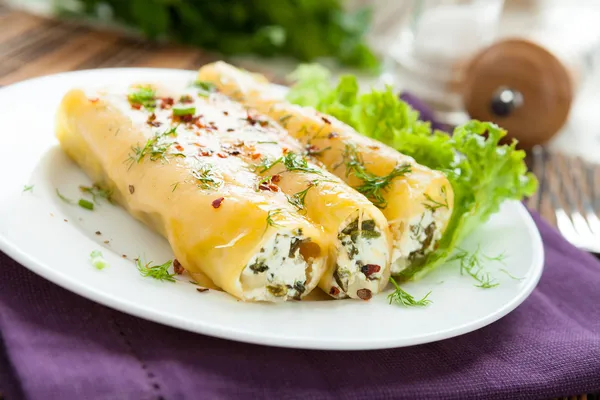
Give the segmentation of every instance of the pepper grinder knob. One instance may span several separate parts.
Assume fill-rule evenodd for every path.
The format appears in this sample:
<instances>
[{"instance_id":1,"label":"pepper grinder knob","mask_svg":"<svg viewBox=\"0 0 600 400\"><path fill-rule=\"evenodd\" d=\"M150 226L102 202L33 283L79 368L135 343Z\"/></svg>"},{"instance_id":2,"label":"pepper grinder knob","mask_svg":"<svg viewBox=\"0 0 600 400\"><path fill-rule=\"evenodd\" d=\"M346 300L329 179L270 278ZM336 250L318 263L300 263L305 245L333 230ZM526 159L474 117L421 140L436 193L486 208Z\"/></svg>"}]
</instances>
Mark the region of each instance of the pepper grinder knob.
<instances>
[{"instance_id":1,"label":"pepper grinder knob","mask_svg":"<svg viewBox=\"0 0 600 400\"><path fill-rule=\"evenodd\" d=\"M523 106L523 95L517 90L516 90L503 86L497 89L494 93L490 103L490 109L493 114L500 118L507 117L517 108Z\"/></svg>"}]
</instances>

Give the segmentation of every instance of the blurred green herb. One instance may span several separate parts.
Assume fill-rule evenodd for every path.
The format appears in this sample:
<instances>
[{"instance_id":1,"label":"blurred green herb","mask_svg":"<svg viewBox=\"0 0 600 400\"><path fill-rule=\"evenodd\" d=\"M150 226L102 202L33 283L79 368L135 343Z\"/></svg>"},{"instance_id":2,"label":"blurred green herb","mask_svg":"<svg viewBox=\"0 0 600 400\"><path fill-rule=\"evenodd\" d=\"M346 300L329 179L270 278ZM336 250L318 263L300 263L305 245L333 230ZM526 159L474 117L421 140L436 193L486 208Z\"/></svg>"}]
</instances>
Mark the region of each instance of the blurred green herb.
<instances>
[{"instance_id":1,"label":"blurred green herb","mask_svg":"<svg viewBox=\"0 0 600 400\"><path fill-rule=\"evenodd\" d=\"M168 39L230 54L253 53L265 56L288 55L304 61L324 57L333 57L343 64L366 68L375 68L378 62L364 40L370 24L371 12L369 8L363 8L353 12L344 11L342 0L278 0L275 5L272 0L230 0L212 1L190 0L186 1L162 0L55 0L55 7L59 15L72 18L98 20L104 15L112 15L112 21L136 29L150 39Z\"/></svg>"}]
</instances>

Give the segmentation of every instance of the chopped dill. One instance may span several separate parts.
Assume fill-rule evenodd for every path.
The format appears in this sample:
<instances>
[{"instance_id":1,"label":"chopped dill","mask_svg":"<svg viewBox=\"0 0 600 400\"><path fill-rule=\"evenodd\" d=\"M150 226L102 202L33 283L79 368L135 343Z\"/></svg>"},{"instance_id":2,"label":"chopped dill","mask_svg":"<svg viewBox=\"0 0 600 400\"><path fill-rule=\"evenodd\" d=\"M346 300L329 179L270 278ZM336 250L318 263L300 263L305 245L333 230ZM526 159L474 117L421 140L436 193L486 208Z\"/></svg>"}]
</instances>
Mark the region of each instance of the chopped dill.
<instances>
[{"instance_id":1,"label":"chopped dill","mask_svg":"<svg viewBox=\"0 0 600 400\"><path fill-rule=\"evenodd\" d=\"M416 300L413 296L402 289L394 279L390 277L389 280L393 285L395 287L395 291L388 295L389 304L395 303L399 305L410 307L415 306L426 306L432 303L428 298L432 291L430 291L422 298L420 300Z\"/></svg>"},{"instance_id":2,"label":"chopped dill","mask_svg":"<svg viewBox=\"0 0 600 400\"><path fill-rule=\"evenodd\" d=\"M107 200L112 203L112 191L101 188L98 184L95 184L90 187L83 186L79 186L80 192L91 195L94 203L98 203L97 198L103 198Z\"/></svg>"},{"instance_id":3,"label":"chopped dill","mask_svg":"<svg viewBox=\"0 0 600 400\"><path fill-rule=\"evenodd\" d=\"M279 123L283 125L285 128L286 124L285 126L286 122L293 116L290 114L284 116L279 118Z\"/></svg>"},{"instance_id":4,"label":"chopped dill","mask_svg":"<svg viewBox=\"0 0 600 400\"><path fill-rule=\"evenodd\" d=\"M91 211L94 210L94 203L91 202L85 199L79 199L78 204L79 206L83 208Z\"/></svg>"},{"instance_id":5,"label":"chopped dill","mask_svg":"<svg viewBox=\"0 0 600 400\"><path fill-rule=\"evenodd\" d=\"M199 168L191 172L192 175L196 180L201 188L206 190L219 188L223 183L213 171L213 166L209 164L204 164Z\"/></svg>"},{"instance_id":6,"label":"chopped dill","mask_svg":"<svg viewBox=\"0 0 600 400\"><path fill-rule=\"evenodd\" d=\"M467 274L480 283L474 286L487 289L498 286L500 284L489 273L484 270L483 264L481 259L484 258L490 260L501 262L504 258L504 254L494 257L490 257L482 254L479 246L475 251L470 253L463 249L457 248L457 252L455 255L448 259L448 262L455 261L460 261L460 271L461 275Z\"/></svg>"},{"instance_id":7,"label":"chopped dill","mask_svg":"<svg viewBox=\"0 0 600 400\"><path fill-rule=\"evenodd\" d=\"M429 194L425 193L424 196L428 202L423 203L424 207L434 213L437 209L444 208L449 209L449 206L447 197L446 186L442 186L440 190L443 202L437 201L432 198Z\"/></svg>"},{"instance_id":8,"label":"chopped dill","mask_svg":"<svg viewBox=\"0 0 600 400\"><path fill-rule=\"evenodd\" d=\"M152 138L148 139L144 147L137 146L131 148L132 153L130 153L128 158L125 162L128 164L130 169L134 164L142 162L147 155L151 161L155 161L159 160L169 162L166 156L167 151L173 146L173 143L165 143L161 140L169 136L176 136L177 126L171 128L164 132L156 135ZM173 153L172 156L185 156L181 153Z\"/></svg>"},{"instance_id":9,"label":"chopped dill","mask_svg":"<svg viewBox=\"0 0 600 400\"><path fill-rule=\"evenodd\" d=\"M318 183L314 182L310 182L308 186L303 190L294 194L291 196L287 196L288 202L299 210L305 210L305 200L309 190L318 184Z\"/></svg>"},{"instance_id":10,"label":"chopped dill","mask_svg":"<svg viewBox=\"0 0 600 400\"><path fill-rule=\"evenodd\" d=\"M68 204L74 204L74 201L70 199L69 199L64 196L59 192L58 188L56 188L56 192L59 198L63 201Z\"/></svg>"},{"instance_id":11,"label":"chopped dill","mask_svg":"<svg viewBox=\"0 0 600 400\"><path fill-rule=\"evenodd\" d=\"M180 182L175 182L175 183L171 185L172 189L172 193L173 192L177 189Z\"/></svg>"},{"instance_id":12,"label":"chopped dill","mask_svg":"<svg viewBox=\"0 0 600 400\"><path fill-rule=\"evenodd\" d=\"M33 192L34 185L24 185L23 191L21 192Z\"/></svg>"},{"instance_id":13,"label":"chopped dill","mask_svg":"<svg viewBox=\"0 0 600 400\"><path fill-rule=\"evenodd\" d=\"M172 112L173 112L173 116L181 116L194 115L196 111L196 107L190 106L192 107L173 107Z\"/></svg>"},{"instance_id":14,"label":"chopped dill","mask_svg":"<svg viewBox=\"0 0 600 400\"><path fill-rule=\"evenodd\" d=\"M192 83L192 86L198 89L198 95L200 95L206 97L210 95L210 93L212 93L216 91L216 87L217 86L212 83L205 81L197 80Z\"/></svg>"},{"instance_id":15,"label":"chopped dill","mask_svg":"<svg viewBox=\"0 0 600 400\"><path fill-rule=\"evenodd\" d=\"M255 143L259 144L278 144L278 142L276 141L259 141Z\"/></svg>"},{"instance_id":16,"label":"chopped dill","mask_svg":"<svg viewBox=\"0 0 600 400\"><path fill-rule=\"evenodd\" d=\"M163 281L175 282L176 280L172 277L176 274L169 273L169 268L171 267L172 261L170 260L161 265L156 265L152 266L152 261L145 264L142 263L140 257L136 261L136 266L141 275L145 277L148 277Z\"/></svg>"},{"instance_id":17,"label":"chopped dill","mask_svg":"<svg viewBox=\"0 0 600 400\"><path fill-rule=\"evenodd\" d=\"M135 91L128 94L128 100L131 104L135 104L140 105L149 110L153 110L156 106L156 92L150 87L146 86L144 87L140 87Z\"/></svg>"},{"instance_id":18,"label":"chopped dill","mask_svg":"<svg viewBox=\"0 0 600 400\"><path fill-rule=\"evenodd\" d=\"M198 286L199 286L199 283L195 281L189 280L188 282L191 284Z\"/></svg>"},{"instance_id":19,"label":"chopped dill","mask_svg":"<svg viewBox=\"0 0 600 400\"><path fill-rule=\"evenodd\" d=\"M309 166L306 158L295 153L290 152L283 156L278 158L274 160L269 159L265 157L261 161L256 167L256 172L262 173L267 171L272 168L277 164L281 163L285 166L286 170L290 172L294 171L298 171L317 174L322 175L321 171L315 168Z\"/></svg>"},{"instance_id":20,"label":"chopped dill","mask_svg":"<svg viewBox=\"0 0 600 400\"><path fill-rule=\"evenodd\" d=\"M265 233L269 226L276 227L281 226L275 222L274 217L276 217L282 214L284 210L280 209L276 209L272 210L269 210L266 220L266 224Z\"/></svg>"},{"instance_id":21,"label":"chopped dill","mask_svg":"<svg viewBox=\"0 0 600 400\"><path fill-rule=\"evenodd\" d=\"M522 278L520 278L513 275L507 270L503 268L501 268L500 271L504 273L512 279L515 280L520 281L526 278L520 277Z\"/></svg>"},{"instance_id":22,"label":"chopped dill","mask_svg":"<svg viewBox=\"0 0 600 400\"><path fill-rule=\"evenodd\" d=\"M363 181L360 185L353 187L358 191L364 195L375 205L380 208L386 208L387 202L382 193L387 190L392 181L396 178L412 172L412 168L410 164L404 164L396 165L392 171L388 175L382 176L378 176L371 173L366 169L362 158L353 145L347 144L344 151L342 163L335 167L334 169L345 163L346 169L346 177L352 175Z\"/></svg>"}]
</instances>

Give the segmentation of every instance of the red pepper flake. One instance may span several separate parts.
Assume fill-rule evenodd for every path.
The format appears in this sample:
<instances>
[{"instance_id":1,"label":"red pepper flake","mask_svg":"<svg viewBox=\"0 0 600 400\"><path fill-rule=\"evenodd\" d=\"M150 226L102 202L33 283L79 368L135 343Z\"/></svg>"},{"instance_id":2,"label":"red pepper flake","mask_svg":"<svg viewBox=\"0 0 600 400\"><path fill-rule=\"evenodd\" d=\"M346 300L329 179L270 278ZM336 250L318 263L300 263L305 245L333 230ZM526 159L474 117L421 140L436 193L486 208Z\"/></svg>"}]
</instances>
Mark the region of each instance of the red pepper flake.
<instances>
[{"instance_id":1,"label":"red pepper flake","mask_svg":"<svg viewBox=\"0 0 600 400\"><path fill-rule=\"evenodd\" d=\"M100 231L96 231L95 234L97 235L101 235L101 232Z\"/></svg>"},{"instance_id":2,"label":"red pepper flake","mask_svg":"<svg viewBox=\"0 0 600 400\"><path fill-rule=\"evenodd\" d=\"M91 98L88 100L92 103L95 103L99 101L99 98Z\"/></svg>"},{"instance_id":3,"label":"red pepper flake","mask_svg":"<svg viewBox=\"0 0 600 400\"><path fill-rule=\"evenodd\" d=\"M173 265L174 273L178 275L182 275L185 270L181 263L176 259L173 260Z\"/></svg>"},{"instance_id":4,"label":"red pepper flake","mask_svg":"<svg viewBox=\"0 0 600 400\"><path fill-rule=\"evenodd\" d=\"M174 99L171 97L166 97L161 99L161 109L169 109L173 106L174 102Z\"/></svg>"},{"instance_id":5,"label":"red pepper flake","mask_svg":"<svg viewBox=\"0 0 600 400\"><path fill-rule=\"evenodd\" d=\"M183 145L182 147L178 142L174 147L179 151L181 152L184 151Z\"/></svg>"},{"instance_id":6,"label":"red pepper flake","mask_svg":"<svg viewBox=\"0 0 600 400\"><path fill-rule=\"evenodd\" d=\"M131 103L131 108L136 110L140 110L142 106L140 105L142 104L134 103L132 105Z\"/></svg>"},{"instance_id":7,"label":"red pepper flake","mask_svg":"<svg viewBox=\"0 0 600 400\"><path fill-rule=\"evenodd\" d=\"M271 180L273 183L277 183L281 181L281 175L277 174L276 174L272 176Z\"/></svg>"},{"instance_id":8,"label":"red pepper flake","mask_svg":"<svg viewBox=\"0 0 600 400\"><path fill-rule=\"evenodd\" d=\"M194 101L194 99L189 95L182 95L179 100L179 102L184 104L193 103Z\"/></svg>"},{"instance_id":9,"label":"red pepper flake","mask_svg":"<svg viewBox=\"0 0 600 400\"><path fill-rule=\"evenodd\" d=\"M203 157L207 157L212 155L212 151L210 150L202 150L198 153Z\"/></svg>"},{"instance_id":10,"label":"red pepper flake","mask_svg":"<svg viewBox=\"0 0 600 400\"><path fill-rule=\"evenodd\" d=\"M379 265L373 264L368 264L361 267L361 272L370 280L375 279L370 275L377 273L381 271L381 267Z\"/></svg>"},{"instance_id":11,"label":"red pepper flake","mask_svg":"<svg viewBox=\"0 0 600 400\"><path fill-rule=\"evenodd\" d=\"M330 120L322 116L321 115L321 119L327 124L331 124Z\"/></svg>"},{"instance_id":12,"label":"red pepper flake","mask_svg":"<svg viewBox=\"0 0 600 400\"><path fill-rule=\"evenodd\" d=\"M283 147L282 150L282 151L285 156L288 152L289 153L290 150L286 147Z\"/></svg>"},{"instance_id":13,"label":"red pepper flake","mask_svg":"<svg viewBox=\"0 0 600 400\"><path fill-rule=\"evenodd\" d=\"M228 127L227 132L232 132L235 130L233 128L229 128Z\"/></svg>"},{"instance_id":14,"label":"red pepper flake","mask_svg":"<svg viewBox=\"0 0 600 400\"><path fill-rule=\"evenodd\" d=\"M128 189L129 189L130 194L133 194L135 190L135 187L133 185L129 185Z\"/></svg>"},{"instance_id":15,"label":"red pepper flake","mask_svg":"<svg viewBox=\"0 0 600 400\"><path fill-rule=\"evenodd\" d=\"M330 132L332 133L329 133L328 138L331 139L338 138L339 136L339 134L334 132Z\"/></svg>"},{"instance_id":16,"label":"red pepper flake","mask_svg":"<svg viewBox=\"0 0 600 400\"><path fill-rule=\"evenodd\" d=\"M221 205L224 200L224 197L221 197L213 201L212 202L212 207L216 209L218 209Z\"/></svg>"},{"instance_id":17,"label":"red pepper flake","mask_svg":"<svg viewBox=\"0 0 600 400\"><path fill-rule=\"evenodd\" d=\"M371 290L367 289L359 289L357 292L357 296L361 299L366 301L372 298L372 294Z\"/></svg>"},{"instance_id":18,"label":"red pepper flake","mask_svg":"<svg viewBox=\"0 0 600 400\"><path fill-rule=\"evenodd\" d=\"M226 111L223 111L223 113L226 117L227 116L230 114Z\"/></svg>"},{"instance_id":19,"label":"red pepper flake","mask_svg":"<svg viewBox=\"0 0 600 400\"><path fill-rule=\"evenodd\" d=\"M172 115L172 120L176 122L180 122L187 123L193 122L194 116L191 114L185 114L187 115L175 116L177 115Z\"/></svg>"},{"instance_id":20,"label":"red pepper flake","mask_svg":"<svg viewBox=\"0 0 600 400\"><path fill-rule=\"evenodd\" d=\"M127 257L127 255L123 254L122 253L122 258L126 259Z\"/></svg>"},{"instance_id":21,"label":"red pepper flake","mask_svg":"<svg viewBox=\"0 0 600 400\"><path fill-rule=\"evenodd\" d=\"M224 152L221 152L217 153L217 156L220 158L227 158L227 154L223 153Z\"/></svg>"},{"instance_id":22,"label":"red pepper flake","mask_svg":"<svg viewBox=\"0 0 600 400\"><path fill-rule=\"evenodd\" d=\"M275 192L279 192L280 190L280 189L276 184L272 183L265 183L267 182L259 184L258 188L261 190Z\"/></svg>"},{"instance_id":23,"label":"red pepper flake","mask_svg":"<svg viewBox=\"0 0 600 400\"><path fill-rule=\"evenodd\" d=\"M371 145L367 147L370 149L375 150L379 150L380 148L380 147L375 145Z\"/></svg>"},{"instance_id":24,"label":"red pepper flake","mask_svg":"<svg viewBox=\"0 0 600 400\"><path fill-rule=\"evenodd\" d=\"M253 153L251 156L252 159L255 160L261 157L261 154L259 153Z\"/></svg>"},{"instance_id":25,"label":"red pepper flake","mask_svg":"<svg viewBox=\"0 0 600 400\"><path fill-rule=\"evenodd\" d=\"M160 126L161 124L160 122L156 121L156 116L153 112L148 118L146 122L147 122L148 125L156 127Z\"/></svg>"},{"instance_id":26,"label":"red pepper flake","mask_svg":"<svg viewBox=\"0 0 600 400\"><path fill-rule=\"evenodd\" d=\"M68 222L68 220L66 219L64 219L64 222Z\"/></svg>"},{"instance_id":27,"label":"red pepper flake","mask_svg":"<svg viewBox=\"0 0 600 400\"><path fill-rule=\"evenodd\" d=\"M265 127L269 126L269 121L264 120L260 120L259 123L259 124L261 127Z\"/></svg>"},{"instance_id":28,"label":"red pepper flake","mask_svg":"<svg viewBox=\"0 0 600 400\"><path fill-rule=\"evenodd\" d=\"M334 286L332 286L329 292L330 295L335 296L339 295L340 291L340 289Z\"/></svg>"},{"instance_id":29,"label":"red pepper flake","mask_svg":"<svg viewBox=\"0 0 600 400\"><path fill-rule=\"evenodd\" d=\"M208 291L210 290L207 288L196 288L197 291L201 293Z\"/></svg>"}]
</instances>

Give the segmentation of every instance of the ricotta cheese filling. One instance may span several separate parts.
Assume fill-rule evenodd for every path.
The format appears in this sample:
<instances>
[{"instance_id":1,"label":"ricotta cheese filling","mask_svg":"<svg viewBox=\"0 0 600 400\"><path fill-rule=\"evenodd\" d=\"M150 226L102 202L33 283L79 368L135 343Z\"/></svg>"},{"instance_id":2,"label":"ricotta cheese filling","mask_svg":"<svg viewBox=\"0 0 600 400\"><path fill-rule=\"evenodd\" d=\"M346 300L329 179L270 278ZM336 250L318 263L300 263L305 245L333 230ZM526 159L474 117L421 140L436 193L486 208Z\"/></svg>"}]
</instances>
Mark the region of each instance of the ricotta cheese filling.
<instances>
[{"instance_id":1,"label":"ricotta cheese filling","mask_svg":"<svg viewBox=\"0 0 600 400\"><path fill-rule=\"evenodd\" d=\"M383 272L389 257L386 240L377 227L373 219L363 219L362 215L352 215L338 234L336 246L337 256L336 263L330 295L339 298L349 297L367 300L371 298L373 293L378 293Z\"/></svg>"},{"instance_id":2,"label":"ricotta cheese filling","mask_svg":"<svg viewBox=\"0 0 600 400\"><path fill-rule=\"evenodd\" d=\"M283 232L273 236L248 263L242 272L240 280L243 288L245 299L259 301L273 301L293 299L299 300L304 293L306 284L311 278L311 259L306 260L302 252L302 245L308 242L301 237L290 232Z\"/></svg>"},{"instance_id":3,"label":"ricotta cheese filling","mask_svg":"<svg viewBox=\"0 0 600 400\"><path fill-rule=\"evenodd\" d=\"M450 211L440 210L434 211L426 210L421 214L416 216L409 220L404 227L397 227L392 226L393 241L393 249L391 271L392 275L398 274L408 267L417 260L422 258L434 249L436 244L442 236L442 228L450 215Z\"/></svg>"}]
</instances>

